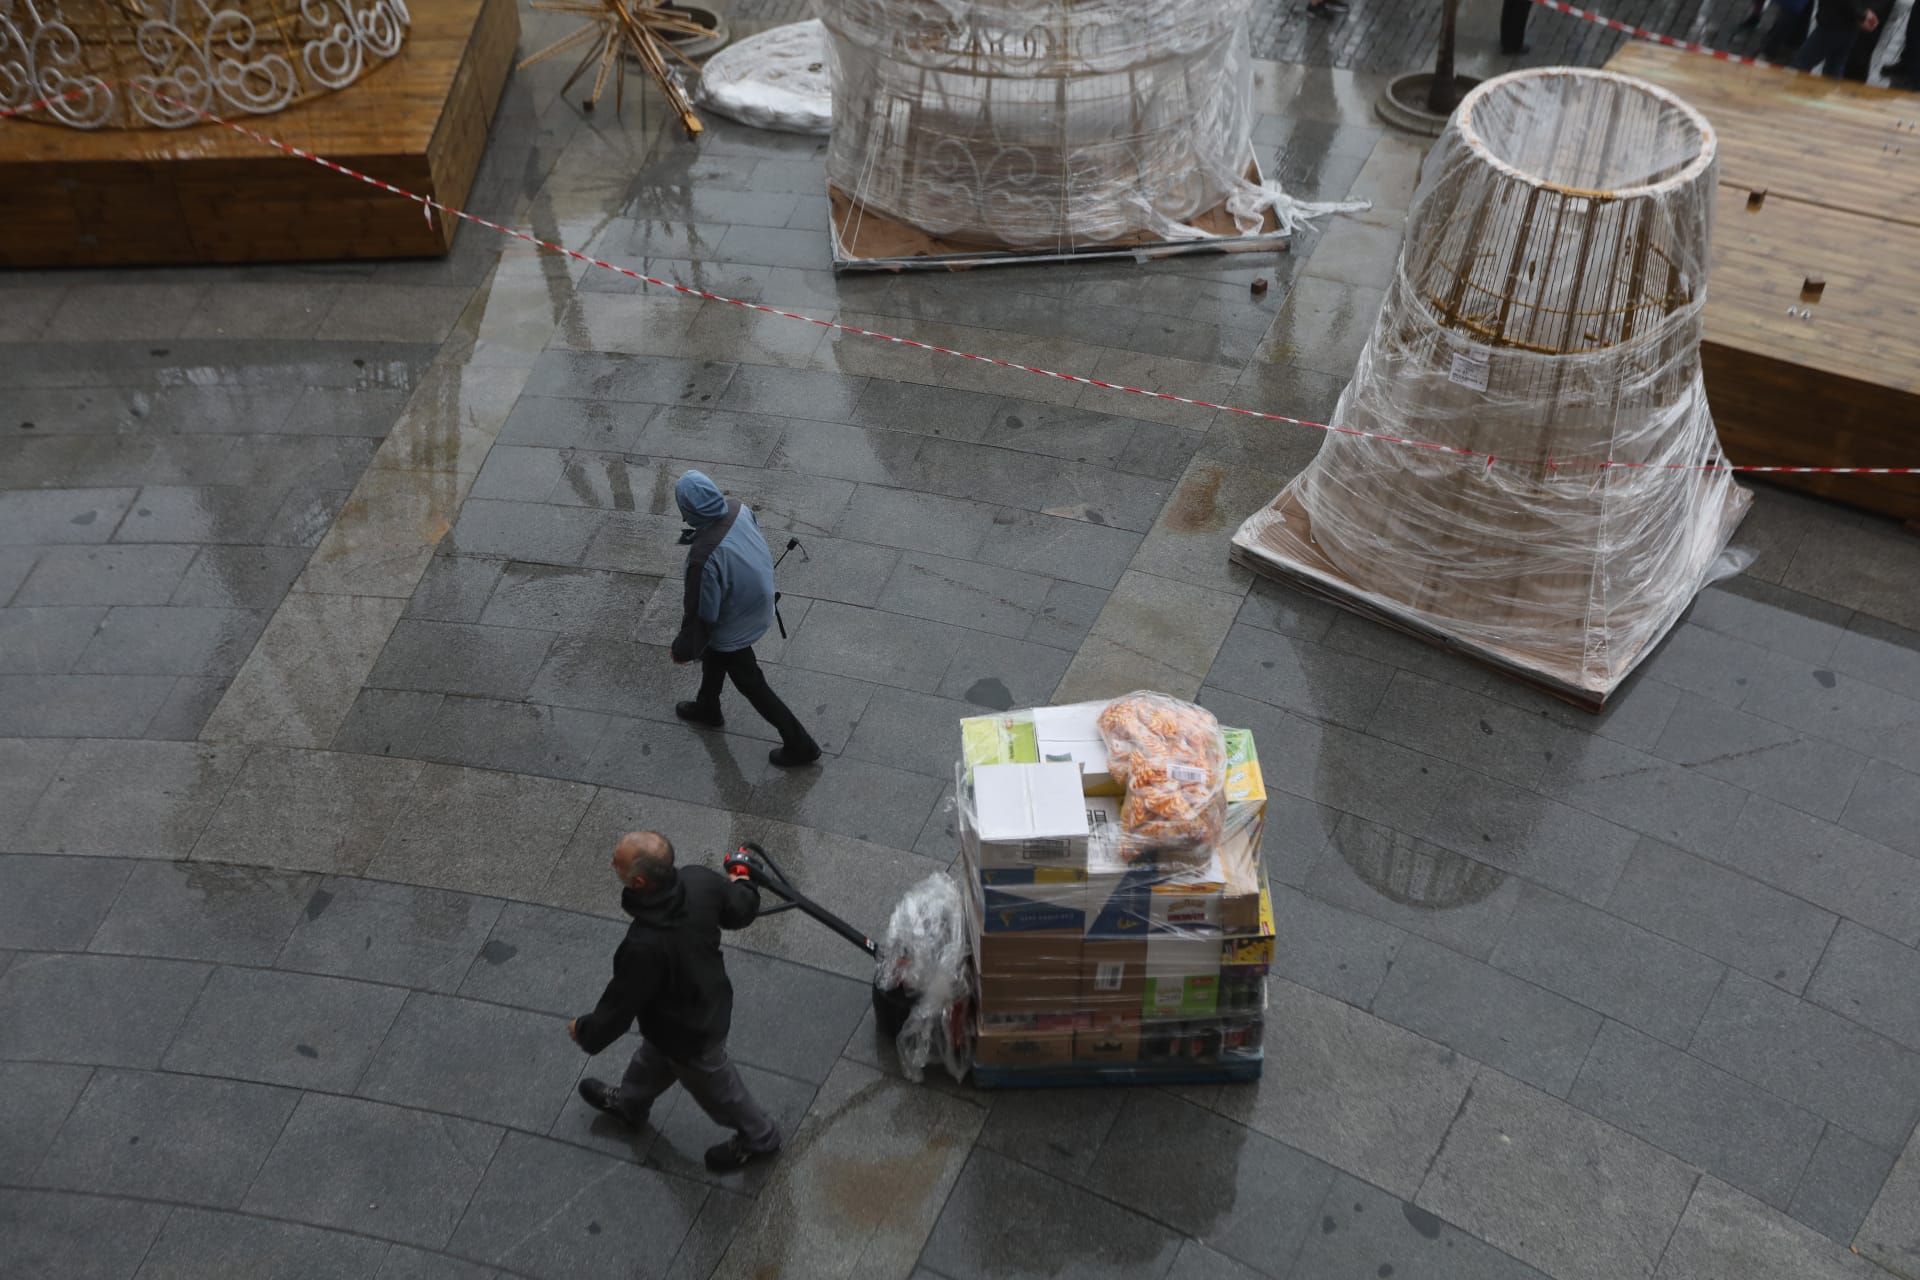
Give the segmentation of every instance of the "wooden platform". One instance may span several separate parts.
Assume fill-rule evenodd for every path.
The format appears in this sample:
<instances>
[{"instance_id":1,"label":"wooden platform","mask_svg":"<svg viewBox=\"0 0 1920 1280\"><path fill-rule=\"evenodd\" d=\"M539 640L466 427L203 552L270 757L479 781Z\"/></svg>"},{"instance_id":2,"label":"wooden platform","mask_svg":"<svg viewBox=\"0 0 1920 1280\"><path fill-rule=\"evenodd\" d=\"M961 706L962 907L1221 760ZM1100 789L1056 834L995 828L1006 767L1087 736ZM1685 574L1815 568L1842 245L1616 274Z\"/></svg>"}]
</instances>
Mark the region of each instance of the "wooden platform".
<instances>
[{"instance_id":1,"label":"wooden platform","mask_svg":"<svg viewBox=\"0 0 1920 1280\"><path fill-rule=\"evenodd\" d=\"M319 260L424 256L447 252L458 222L303 160L286 156L217 124L181 130L82 131L13 118L0 127L0 267ZM489 125L519 40L515 0L410 0L412 31L402 53L348 88L274 115L241 118L249 127L455 206L466 198L481 160Z\"/></svg>"},{"instance_id":2,"label":"wooden platform","mask_svg":"<svg viewBox=\"0 0 1920 1280\"><path fill-rule=\"evenodd\" d=\"M1746 67L1632 41L1607 64L1676 92L1705 115L1719 134L1721 167L1702 359L1709 399L1726 452L1737 464L1898 465L1920 461L1920 96L1762 67ZM1920 523L1920 477L1779 477L1781 483ZM1802 283L1810 275L1825 279L1819 300L1802 300ZM1805 306L1811 320L1787 313Z\"/></svg>"}]
</instances>

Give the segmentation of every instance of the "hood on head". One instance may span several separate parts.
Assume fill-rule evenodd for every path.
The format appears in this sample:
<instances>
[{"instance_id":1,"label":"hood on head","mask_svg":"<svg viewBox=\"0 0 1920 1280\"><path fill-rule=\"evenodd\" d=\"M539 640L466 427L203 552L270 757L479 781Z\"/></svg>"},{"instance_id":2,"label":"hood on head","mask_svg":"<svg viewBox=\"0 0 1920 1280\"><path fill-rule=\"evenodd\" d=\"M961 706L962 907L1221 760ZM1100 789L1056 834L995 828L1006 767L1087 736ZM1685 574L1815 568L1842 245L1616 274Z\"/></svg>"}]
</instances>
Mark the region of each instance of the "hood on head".
<instances>
[{"instance_id":1,"label":"hood on head","mask_svg":"<svg viewBox=\"0 0 1920 1280\"><path fill-rule=\"evenodd\" d=\"M728 506L723 494L707 475L697 470L690 470L683 474L676 483L674 493L679 510L687 523L698 529L724 517Z\"/></svg>"}]
</instances>

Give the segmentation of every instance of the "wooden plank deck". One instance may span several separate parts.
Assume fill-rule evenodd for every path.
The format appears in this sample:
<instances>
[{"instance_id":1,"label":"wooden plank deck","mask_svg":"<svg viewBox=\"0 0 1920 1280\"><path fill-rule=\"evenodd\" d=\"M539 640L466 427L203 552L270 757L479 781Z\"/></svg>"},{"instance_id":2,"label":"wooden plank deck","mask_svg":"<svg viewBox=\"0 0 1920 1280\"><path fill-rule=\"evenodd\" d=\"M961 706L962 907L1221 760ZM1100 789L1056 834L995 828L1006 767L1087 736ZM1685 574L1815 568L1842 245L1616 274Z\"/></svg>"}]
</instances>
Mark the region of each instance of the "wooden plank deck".
<instances>
[{"instance_id":1,"label":"wooden plank deck","mask_svg":"<svg viewBox=\"0 0 1920 1280\"><path fill-rule=\"evenodd\" d=\"M1703 112L1719 134L1721 171L1702 357L1709 399L1728 455L1737 463L1785 465L1910 465L1920 460L1920 97L1762 67L1743 67L1638 42L1623 47L1607 67L1668 87ZM1779 482L1920 523L1920 477L1786 477ZM1802 300L1802 284L1809 275L1826 281L1818 300Z\"/></svg>"},{"instance_id":2,"label":"wooden plank deck","mask_svg":"<svg viewBox=\"0 0 1920 1280\"><path fill-rule=\"evenodd\" d=\"M0 221L11 233L0 241L0 267L317 260L437 255L450 249L458 220L424 215L421 207L265 146L217 124L181 130L76 130L16 119L0 121ZM513 0L412 0L412 30L403 52L350 87L269 116L239 120L246 126L455 206L468 195L518 39L518 16Z\"/></svg>"}]
</instances>

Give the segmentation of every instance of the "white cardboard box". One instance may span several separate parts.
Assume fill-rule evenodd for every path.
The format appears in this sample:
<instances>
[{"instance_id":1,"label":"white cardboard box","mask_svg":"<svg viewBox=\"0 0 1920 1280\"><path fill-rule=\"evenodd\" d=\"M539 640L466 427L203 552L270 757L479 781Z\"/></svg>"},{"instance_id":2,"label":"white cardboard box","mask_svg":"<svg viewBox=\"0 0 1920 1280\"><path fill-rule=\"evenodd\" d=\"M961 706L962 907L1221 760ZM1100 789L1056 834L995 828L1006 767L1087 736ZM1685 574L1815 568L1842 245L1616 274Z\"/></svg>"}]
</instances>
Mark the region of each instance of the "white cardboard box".
<instances>
[{"instance_id":1,"label":"white cardboard box","mask_svg":"<svg viewBox=\"0 0 1920 1280\"><path fill-rule=\"evenodd\" d=\"M974 771L974 818L979 844L979 858L981 867L1082 867L1086 864L1089 830L1078 765L1063 763L980 765Z\"/></svg>"},{"instance_id":2,"label":"white cardboard box","mask_svg":"<svg viewBox=\"0 0 1920 1280\"><path fill-rule=\"evenodd\" d=\"M1123 789L1111 774L1106 745L1098 727L1098 718L1106 704L1082 703L1065 706L1036 708L1032 712L1038 753L1041 761L1072 763L1080 768L1082 790L1089 796L1120 795Z\"/></svg>"}]
</instances>

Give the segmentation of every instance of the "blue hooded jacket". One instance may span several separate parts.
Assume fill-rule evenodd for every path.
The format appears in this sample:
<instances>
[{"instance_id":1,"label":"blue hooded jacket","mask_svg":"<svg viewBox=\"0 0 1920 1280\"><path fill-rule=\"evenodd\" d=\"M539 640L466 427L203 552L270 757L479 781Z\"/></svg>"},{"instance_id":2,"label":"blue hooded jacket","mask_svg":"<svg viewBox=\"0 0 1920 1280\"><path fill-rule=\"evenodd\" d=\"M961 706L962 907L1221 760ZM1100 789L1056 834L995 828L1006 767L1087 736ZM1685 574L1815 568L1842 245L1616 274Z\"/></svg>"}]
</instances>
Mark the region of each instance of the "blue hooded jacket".
<instances>
[{"instance_id":1,"label":"blue hooded jacket","mask_svg":"<svg viewBox=\"0 0 1920 1280\"><path fill-rule=\"evenodd\" d=\"M696 469L684 473L675 484L675 499L684 520L695 532L687 558L682 627L671 648L675 661L692 661L709 648L724 652L746 648L760 639L772 625L774 614L773 558L750 509L735 500L727 499L709 477Z\"/></svg>"}]
</instances>

